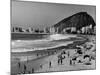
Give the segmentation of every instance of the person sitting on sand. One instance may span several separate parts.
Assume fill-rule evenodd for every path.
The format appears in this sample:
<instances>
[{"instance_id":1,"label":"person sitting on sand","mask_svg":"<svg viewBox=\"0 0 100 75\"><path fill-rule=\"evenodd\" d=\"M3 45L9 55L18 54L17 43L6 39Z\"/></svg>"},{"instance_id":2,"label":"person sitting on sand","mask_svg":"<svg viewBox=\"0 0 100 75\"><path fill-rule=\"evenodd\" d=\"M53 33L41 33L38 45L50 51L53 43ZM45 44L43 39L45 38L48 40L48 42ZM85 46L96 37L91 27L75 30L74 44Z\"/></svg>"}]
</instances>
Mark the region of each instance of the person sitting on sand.
<instances>
[{"instance_id":1,"label":"person sitting on sand","mask_svg":"<svg viewBox=\"0 0 100 75\"><path fill-rule=\"evenodd\" d=\"M77 60L77 57L74 57L70 60L72 60L72 64L75 65L75 61Z\"/></svg>"},{"instance_id":2,"label":"person sitting on sand","mask_svg":"<svg viewBox=\"0 0 100 75\"><path fill-rule=\"evenodd\" d=\"M90 55L84 55L84 59L88 58L90 62L91 60Z\"/></svg>"},{"instance_id":3,"label":"person sitting on sand","mask_svg":"<svg viewBox=\"0 0 100 75\"><path fill-rule=\"evenodd\" d=\"M83 54L82 50L81 49L77 49L77 53L79 54Z\"/></svg>"}]
</instances>

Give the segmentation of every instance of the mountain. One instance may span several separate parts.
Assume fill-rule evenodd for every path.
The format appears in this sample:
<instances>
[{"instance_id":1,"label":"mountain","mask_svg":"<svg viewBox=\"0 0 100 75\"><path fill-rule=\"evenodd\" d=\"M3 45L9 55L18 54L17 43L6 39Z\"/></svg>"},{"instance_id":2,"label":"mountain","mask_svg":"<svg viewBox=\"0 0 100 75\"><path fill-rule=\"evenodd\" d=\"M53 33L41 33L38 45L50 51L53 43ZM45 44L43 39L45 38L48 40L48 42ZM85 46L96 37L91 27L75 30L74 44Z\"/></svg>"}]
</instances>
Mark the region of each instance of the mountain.
<instances>
[{"instance_id":1,"label":"mountain","mask_svg":"<svg viewBox=\"0 0 100 75\"><path fill-rule=\"evenodd\" d=\"M69 17L64 19L57 23L58 24L53 25L54 28L58 28L58 31L61 32L64 28L71 27L76 27L77 30L79 30L83 27L91 25L90 24L94 27L96 25L92 17L93 16L91 16L86 12L80 12L78 13L77 13Z\"/></svg>"}]
</instances>

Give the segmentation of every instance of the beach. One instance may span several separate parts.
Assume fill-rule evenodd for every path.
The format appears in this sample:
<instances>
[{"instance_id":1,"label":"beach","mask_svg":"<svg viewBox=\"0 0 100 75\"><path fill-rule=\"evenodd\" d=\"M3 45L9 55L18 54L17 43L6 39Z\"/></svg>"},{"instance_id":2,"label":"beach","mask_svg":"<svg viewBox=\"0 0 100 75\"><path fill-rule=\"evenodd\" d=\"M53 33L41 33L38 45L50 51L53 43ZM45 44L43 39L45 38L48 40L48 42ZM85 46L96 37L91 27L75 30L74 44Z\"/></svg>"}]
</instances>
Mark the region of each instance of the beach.
<instances>
[{"instance_id":1,"label":"beach","mask_svg":"<svg viewBox=\"0 0 100 75\"><path fill-rule=\"evenodd\" d=\"M36 43L32 45L33 41L31 41L31 44L27 42L27 40L22 43L22 41L17 41L16 46L14 46L13 44L12 49L21 49L23 50L17 51L19 50L13 51L11 53L11 73L12 75L19 74L35 73L42 72L47 72L60 71L64 71L81 70L86 70L95 69L95 52L96 48L95 39L96 39L94 35L71 35L70 37L65 35L53 35L48 38L40 40L39 39L37 43L36 40L35 41ZM38 46L35 46L36 44L39 45L38 48L34 48ZM78 50L80 50L82 51L80 55L80 51L78 54ZM76 58L74 61L73 58L76 57ZM91 64L89 65L85 64L87 63ZM24 51L23 49L24 47L25 49ZM20 45L18 44L21 43ZM45 45L46 44L48 45ZM86 56L87 55L89 56Z\"/></svg>"}]
</instances>

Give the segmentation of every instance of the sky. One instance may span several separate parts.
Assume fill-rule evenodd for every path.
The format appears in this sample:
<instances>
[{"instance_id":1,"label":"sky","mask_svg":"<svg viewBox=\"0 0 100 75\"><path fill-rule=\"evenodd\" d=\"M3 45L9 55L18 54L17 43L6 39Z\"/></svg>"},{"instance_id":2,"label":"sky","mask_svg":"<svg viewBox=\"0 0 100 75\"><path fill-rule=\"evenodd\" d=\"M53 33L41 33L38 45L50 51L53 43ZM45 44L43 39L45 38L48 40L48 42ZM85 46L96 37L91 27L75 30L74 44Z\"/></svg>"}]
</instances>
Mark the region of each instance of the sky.
<instances>
[{"instance_id":1,"label":"sky","mask_svg":"<svg viewBox=\"0 0 100 75\"><path fill-rule=\"evenodd\" d=\"M14 28L15 26L19 27L26 28L30 27L43 29L44 28L48 26L51 26L57 23L63 19L72 15L79 12L86 12L92 16L94 20L95 21L96 21L96 17L95 19L96 13L96 7L94 6L84 5L80 5L64 4L50 3L36 2L20 1L12 0L11 5L11 24Z\"/></svg>"}]
</instances>

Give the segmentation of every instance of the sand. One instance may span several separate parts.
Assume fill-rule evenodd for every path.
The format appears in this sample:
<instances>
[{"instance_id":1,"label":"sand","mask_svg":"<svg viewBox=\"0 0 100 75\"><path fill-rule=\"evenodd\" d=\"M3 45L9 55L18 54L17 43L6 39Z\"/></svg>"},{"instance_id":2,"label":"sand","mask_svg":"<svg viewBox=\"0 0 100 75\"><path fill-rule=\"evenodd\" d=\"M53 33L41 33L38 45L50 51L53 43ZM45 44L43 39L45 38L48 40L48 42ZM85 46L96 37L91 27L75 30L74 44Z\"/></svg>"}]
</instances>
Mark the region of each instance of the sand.
<instances>
[{"instance_id":1,"label":"sand","mask_svg":"<svg viewBox=\"0 0 100 75\"><path fill-rule=\"evenodd\" d=\"M50 53L52 54L43 55L47 53L45 53L35 58L36 53L31 53L31 54L34 58L35 59L30 59L27 61L25 61L21 62L20 67L19 69L18 65L18 61L14 61L17 63L12 63L11 66L11 71L12 75L14 74L14 75L19 73L22 74L24 70L24 65L26 65L26 67L27 67L25 72L26 74L28 73L32 73L32 69L34 68L34 73L42 72L46 72L61 71L65 71L80 70L88 70L95 69L95 59L90 61L91 65L85 65L86 62L88 62L88 59L82 59L83 63L77 63L77 61L74 62L77 64L71 65L70 66L70 62L69 62L71 58L72 57L77 55L75 53L76 49L62 49L60 50L56 50L56 53L54 49L53 52ZM85 54L89 54L90 56L90 54L95 57L95 48L96 50L95 43L95 39L94 35L92 38L91 36L89 37L88 35L89 41L88 40L85 44L89 45L90 44L94 46L90 49L92 50L86 51L84 51L84 54L80 56L77 60L84 56ZM62 65L60 65L62 64L58 65L58 56L63 52L61 51L65 51L67 53L69 52L70 56L69 58L67 54L64 54L62 55L65 56L65 60L64 58ZM51 62L51 68L49 64L49 63ZM82 44L81 46L83 46ZM42 64L42 68L41 66Z\"/></svg>"}]
</instances>

